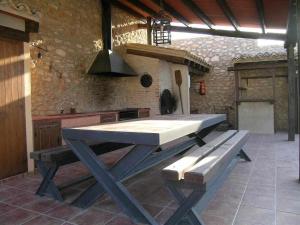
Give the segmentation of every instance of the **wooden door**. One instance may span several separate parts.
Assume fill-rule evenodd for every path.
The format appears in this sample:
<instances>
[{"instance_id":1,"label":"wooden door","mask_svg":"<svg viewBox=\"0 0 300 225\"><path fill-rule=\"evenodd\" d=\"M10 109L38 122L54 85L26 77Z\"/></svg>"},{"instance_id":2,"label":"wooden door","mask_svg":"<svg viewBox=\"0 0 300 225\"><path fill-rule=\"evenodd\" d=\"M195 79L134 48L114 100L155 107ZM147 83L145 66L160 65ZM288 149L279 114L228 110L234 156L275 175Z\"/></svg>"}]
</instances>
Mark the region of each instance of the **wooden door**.
<instances>
[{"instance_id":1,"label":"wooden door","mask_svg":"<svg viewBox=\"0 0 300 225\"><path fill-rule=\"evenodd\" d=\"M27 162L25 116L25 106L24 83L24 62L22 57L24 52L22 42L4 39L0 39L0 179L24 172L27 170Z\"/></svg>"}]
</instances>

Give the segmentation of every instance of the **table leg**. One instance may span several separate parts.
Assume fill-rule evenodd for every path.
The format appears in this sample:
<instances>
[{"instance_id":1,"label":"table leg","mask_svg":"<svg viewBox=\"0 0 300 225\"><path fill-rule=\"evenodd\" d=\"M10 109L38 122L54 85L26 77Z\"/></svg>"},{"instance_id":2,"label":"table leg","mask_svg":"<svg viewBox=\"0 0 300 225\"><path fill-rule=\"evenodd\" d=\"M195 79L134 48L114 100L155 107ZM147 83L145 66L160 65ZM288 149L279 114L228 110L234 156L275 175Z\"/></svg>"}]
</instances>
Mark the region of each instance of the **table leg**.
<instances>
[{"instance_id":1,"label":"table leg","mask_svg":"<svg viewBox=\"0 0 300 225\"><path fill-rule=\"evenodd\" d=\"M202 139L205 137L215 129L219 124L218 124L205 128L196 134L196 138L199 146L202 146L206 144L206 142Z\"/></svg>"},{"instance_id":2,"label":"table leg","mask_svg":"<svg viewBox=\"0 0 300 225\"><path fill-rule=\"evenodd\" d=\"M158 147L152 146L144 147L146 146L136 146L131 150L121 159L114 165L110 172L117 181L119 181L123 178L135 168L139 164L149 156L155 151L156 151ZM96 182L91 185L76 199L74 200L72 204L78 207L82 208L86 208L90 206L101 196L105 193L105 191L103 187L97 182Z\"/></svg>"},{"instance_id":3,"label":"table leg","mask_svg":"<svg viewBox=\"0 0 300 225\"><path fill-rule=\"evenodd\" d=\"M89 170L96 180L101 185L114 201L124 212L126 214L136 222L152 225L158 225L154 219L137 201L127 190L122 184L115 179L113 175L109 172L107 167L101 162L89 147L84 143L80 141L66 139L67 143L76 155L81 161ZM148 147L148 151L152 152L153 146L143 146Z\"/></svg>"},{"instance_id":4,"label":"table leg","mask_svg":"<svg viewBox=\"0 0 300 225\"><path fill-rule=\"evenodd\" d=\"M155 147L150 151L146 149L145 152L143 151L144 147L143 146L137 147L137 146L133 149L112 168L111 172L118 181L122 181L154 166L165 160L170 158L187 149L188 149L196 144L195 138L192 138L178 145L168 148L161 151L157 152ZM99 183L95 182L86 189L72 204L78 207L82 208L86 208L90 206L100 197L106 192ZM134 159L135 163L130 162ZM128 164L131 164L130 168L129 169ZM135 160L136 157L138 161Z\"/></svg>"}]
</instances>

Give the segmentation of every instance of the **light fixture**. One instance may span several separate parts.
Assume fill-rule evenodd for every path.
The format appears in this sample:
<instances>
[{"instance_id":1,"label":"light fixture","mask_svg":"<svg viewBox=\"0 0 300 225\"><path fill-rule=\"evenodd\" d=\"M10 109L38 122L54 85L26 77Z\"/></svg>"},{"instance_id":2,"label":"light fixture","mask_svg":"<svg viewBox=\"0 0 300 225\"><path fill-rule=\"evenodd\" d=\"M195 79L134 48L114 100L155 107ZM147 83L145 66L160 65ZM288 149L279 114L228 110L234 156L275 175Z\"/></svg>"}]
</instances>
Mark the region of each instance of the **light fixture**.
<instances>
[{"instance_id":1,"label":"light fixture","mask_svg":"<svg viewBox=\"0 0 300 225\"><path fill-rule=\"evenodd\" d=\"M163 1L161 0L161 9L158 14L154 19L153 17L153 23L152 27L153 35L153 41L156 45L163 44L171 44L171 21L172 21L171 17L167 14L163 8Z\"/></svg>"}]
</instances>

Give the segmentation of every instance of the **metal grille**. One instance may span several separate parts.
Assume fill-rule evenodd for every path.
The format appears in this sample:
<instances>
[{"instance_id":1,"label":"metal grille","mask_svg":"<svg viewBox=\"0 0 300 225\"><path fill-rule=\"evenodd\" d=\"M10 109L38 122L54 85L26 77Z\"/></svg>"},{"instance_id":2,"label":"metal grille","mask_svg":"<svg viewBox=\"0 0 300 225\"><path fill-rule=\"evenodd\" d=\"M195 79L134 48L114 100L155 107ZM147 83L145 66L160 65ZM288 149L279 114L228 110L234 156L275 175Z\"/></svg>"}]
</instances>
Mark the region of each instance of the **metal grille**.
<instances>
[{"instance_id":1,"label":"metal grille","mask_svg":"<svg viewBox=\"0 0 300 225\"><path fill-rule=\"evenodd\" d=\"M156 18L154 18L152 27L153 35L153 41L156 45L165 44L171 44L171 17L168 16L165 12L166 11L161 10Z\"/></svg>"}]
</instances>

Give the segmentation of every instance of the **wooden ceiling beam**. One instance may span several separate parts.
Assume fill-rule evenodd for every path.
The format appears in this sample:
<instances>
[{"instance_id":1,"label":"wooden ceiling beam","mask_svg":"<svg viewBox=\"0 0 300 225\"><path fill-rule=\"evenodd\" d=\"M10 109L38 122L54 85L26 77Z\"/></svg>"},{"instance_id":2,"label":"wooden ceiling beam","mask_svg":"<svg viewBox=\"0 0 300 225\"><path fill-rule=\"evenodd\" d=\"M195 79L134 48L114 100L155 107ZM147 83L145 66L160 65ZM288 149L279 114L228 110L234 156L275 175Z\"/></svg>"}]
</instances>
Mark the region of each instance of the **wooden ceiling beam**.
<instances>
[{"instance_id":1,"label":"wooden ceiling beam","mask_svg":"<svg viewBox=\"0 0 300 225\"><path fill-rule=\"evenodd\" d=\"M212 27L214 24L209 17L205 14L203 10L191 0L182 0L182 1L196 16L201 20L211 29L213 29Z\"/></svg>"},{"instance_id":2,"label":"wooden ceiling beam","mask_svg":"<svg viewBox=\"0 0 300 225\"><path fill-rule=\"evenodd\" d=\"M145 12L153 17L155 17L157 14L157 12L147 6L138 0L130 0L129 2L133 5L140 9L141 10Z\"/></svg>"},{"instance_id":3,"label":"wooden ceiling beam","mask_svg":"<svg viewBox=\"0 0 300 225\"><path fill-rule=\"evenodd\" d=\"M260 23L262 31L265 35L266 32L266 28L265 17L265 13L263 0L256 0L256 7L258 12L259 18Z\"/></svg>"},{"instance_id":4,"label":"wooden ceiling beam","mask_svg":"<svg viewBox=\"0 0 300 225\"><path fill-rule=\"evenodd\" d=\"M238 31L218 30L211 29L197 28L187 27L175 26L171 26L171 31L189 33L201 34L205 34L219 36L234 37L239 38L258 39L262 39L279 40L286 41L286 34L274 33L268 33L264 34L255 32L246 32ZM146 29L148 25L144 24L139 24L139 28L142 29Z\"/></svg>"},{"instance_id":5,"label":"wooden ceiling beam","mask_svg":"<svg viewBox=\"0 0 300 225\"><path fill-rule=\"evenodd\" d=\"M290 0L289 3L289 10L287 26L287 37L286 48L289 44L293 44L295 45L297 41L297 5L297 1L295 0Z\"/></svg>"},{"instance_id":6,"label":"wooden ceiling beam","mask_svg":"<svg viewBox=\"0 0 300 225\"><path fill-rule=\"evenodd\" d=\"M134 10L122 3L116 0L111 0L110 2L115 6L122 10L123 10L132 15L138 18L145 18L145 16Z\"/></svg>"},{"instance_id":7,"label":"wooden ceiling beam","mask_svg":"<svg viewBox=\"0 0 300 225\"><path fill-rule=\"evenodd\" d=\"M163 2L163 6L165 11L167 12L187 27L189 27L190 22L185 18L177 11L171 6L165 2ZM161 0L152 0L156 5L160 6Z\"/></svg>"},{"instance_id":8,"label":"wooden ceiling beam","mask_svg":"<svg viewBox=\"0 0 300 225\"><path fill-rule=\"evenodd\" d=\"M227 0L217 0L217 2L220 7L229 21L236 31L238 31L240 26L239 25L239 24L236 19L227 2L225 1Z\"/></svg>"}]
</instances>

